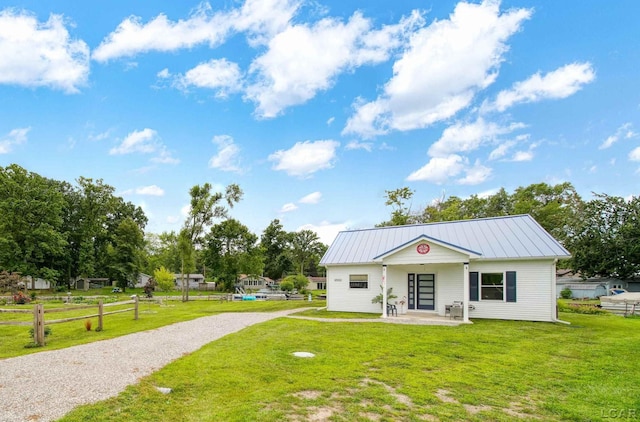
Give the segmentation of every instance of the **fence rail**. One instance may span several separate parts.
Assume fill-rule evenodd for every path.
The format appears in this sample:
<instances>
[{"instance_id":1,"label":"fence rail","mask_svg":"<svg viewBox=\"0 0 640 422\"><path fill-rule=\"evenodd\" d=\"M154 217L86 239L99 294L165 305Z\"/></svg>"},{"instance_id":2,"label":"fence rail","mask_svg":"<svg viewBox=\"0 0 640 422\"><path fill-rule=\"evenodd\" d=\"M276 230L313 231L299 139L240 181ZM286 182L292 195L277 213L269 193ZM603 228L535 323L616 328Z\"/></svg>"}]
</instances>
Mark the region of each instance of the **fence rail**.
<instances>
[{"instance_id":1,"label":"fence rail","mask_svg":"<svg viewBox=\"0 0 640 422\"><path fill-rule=\"evenodd\" d=\"M45 320L44 313L55 313L98 308L98 313L94 314L46 321L47 324L54 324L74 321L84 319L98 317L98 326L95 328L99 331L103 329L103 316L132 311L134 312L134 320L137 320L139 315L139 301L137 295L134 299L127 301L117 302L105 304L100 300L97 305L74 306L73 308L66 308L44 309L44 304L38 304L34 305L33 310L15 309L0 309L0 313L33 313L33 322L21 321L1 321L0 325L28 326L33 324L34 334L34 342L41 346L45 346L45 333L44 335ZM133 304L133 307L108 312L104 312L104 308L112 306L126 305Z\"/></svg>"}]
</instances>

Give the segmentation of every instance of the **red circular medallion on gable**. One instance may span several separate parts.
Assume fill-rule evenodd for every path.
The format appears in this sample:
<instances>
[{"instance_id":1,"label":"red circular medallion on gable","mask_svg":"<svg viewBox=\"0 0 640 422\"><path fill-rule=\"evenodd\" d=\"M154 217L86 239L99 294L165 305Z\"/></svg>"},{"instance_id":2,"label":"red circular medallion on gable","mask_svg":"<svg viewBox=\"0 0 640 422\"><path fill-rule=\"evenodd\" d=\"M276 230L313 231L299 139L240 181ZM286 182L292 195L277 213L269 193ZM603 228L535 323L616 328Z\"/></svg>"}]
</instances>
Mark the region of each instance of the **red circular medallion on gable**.
<instances>
[{"instance_id":1,"label":"red circular medallion on gable","mask_svg":"<svg viewBox=\"0 0 640 422\"><path fill-rule=\"evenodd\" d=\"M430 249L430 246L427 244L419 244L416 249L419 254L425 254L429 253Z\"/></svg>"}]
</instances>

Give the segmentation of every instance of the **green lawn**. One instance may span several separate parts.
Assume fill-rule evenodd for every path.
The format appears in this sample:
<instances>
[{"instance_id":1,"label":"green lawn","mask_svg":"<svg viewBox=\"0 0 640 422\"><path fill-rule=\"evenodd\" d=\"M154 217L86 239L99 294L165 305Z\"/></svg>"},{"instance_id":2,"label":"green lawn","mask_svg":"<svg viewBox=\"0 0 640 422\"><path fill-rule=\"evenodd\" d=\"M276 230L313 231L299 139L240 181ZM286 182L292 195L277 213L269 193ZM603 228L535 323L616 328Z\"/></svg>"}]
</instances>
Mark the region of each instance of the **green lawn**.
<instances>
[{"instance_id":1,"label":"green lawn","mask_svg":"<svg viewBox=\"0 0 640 422\"><path fill-rule=\"evenodd\" d=\"M85 330L84 320L49 325L53 333L47 338L47 345L42 348L24 348L33 342L29 331L31 326L14 326L0 325L0 359L43 351L63 348L116 337L130 333L153 329L170 324L224 312L267 312L313 306L325 306L325 301L264 301L222 302L213 300L211 301L192 301L185 303L178 301L170 301L163 305L141 302L139 306L139 320L133 320L133 311L104 316L103 324L104 330L100 332ZM61 319L98 313L96 308L81 310L73 310L73 305L64 305L60 303L45 303L45 309L67 307L70 311L58 313L45 313L45 327L47 320ZM33 321L33 313L14 314L10 313L0 313L0 321ZM22 309L32 311L33 305L24 305L2 306L3 309ZM105 312L131 307L131 305L104 308ZM92 318L93 328L97 327L97 317Z\"/></svg>"},{"instance_id":2,"label":"green lawn","mask_svg":"<svg viewBox=\"0 0 640 422\"><path fill-rule=\"evenodd\" d=\"M111 400L78 408L65 417L62 421L284 421L328 420L335 421L414 421L435 420L448 421L567 420L580 421L610 420L612 415L640 415L640 368L637 357L640 347L640 319L595 315L561 314L571 325L524 322L477 320L473 324L454 327L399 325L379 323L323 322L282 318L253 326L209 344L198 351L176 361ZM298 358L291 356L296 350L315 353L315 358ZM158 392L155 386L172 388L173 392L166 396Z\"/></svg>"}]
</instances>

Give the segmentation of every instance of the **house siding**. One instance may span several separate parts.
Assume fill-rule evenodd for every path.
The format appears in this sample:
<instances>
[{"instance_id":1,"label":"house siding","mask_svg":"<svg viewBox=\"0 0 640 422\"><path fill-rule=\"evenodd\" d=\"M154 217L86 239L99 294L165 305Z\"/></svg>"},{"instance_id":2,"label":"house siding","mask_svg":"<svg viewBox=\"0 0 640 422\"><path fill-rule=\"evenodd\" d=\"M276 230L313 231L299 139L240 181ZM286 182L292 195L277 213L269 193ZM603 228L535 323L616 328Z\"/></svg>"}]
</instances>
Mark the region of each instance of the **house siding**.
<instances>
[{"instance_id":1,"label":"house siding","mask_svg":"<svg viewBox=\"0 0 640 422\"><path fill-rule=\"evenodd\" d=\"M555 317L555 303L551 303L551 298L555 296L555 280L551 278L555 266L553 260L538 260L534 261L471 262L470 267L470 272L495 272L516 271L517 302L479 300L470 303L476 308L469 312L470 319L477 318L518 320L539 321L553 321Z\"/></svg>"},{"instance_id":2,"label":"house siding","mask_svg":"<svg viewBox=\"0 0 640 422\"><path fill-rule=\"evenodd\" d=\"M355 312L378 313L382 312L381 308L379 304L372 304L371 301L374 297L381 293L380 285L382 284L382 265L361 265L359 266L345 266L331 267L327 269L327 310L332 311ZM353 289L349 288L349 274L368 274L368 289Z\"/></svg>"},{"instance_id":3,"label":"house siding","mask_svg":"<svg viewBox=\"0 0 640 422\"><path fill-rule=\"evenodd\" d=\"M421 263L427 264L434 263L458 263L468 261L468 254L466 255L442 246L436 244L432 242L419 242L389 256L384 258L384 263L390 265L410 264ZM418 253L416 249L419 244L428 244L430 248L428 253L423 255Z\"/></svg>"}]
</instances>

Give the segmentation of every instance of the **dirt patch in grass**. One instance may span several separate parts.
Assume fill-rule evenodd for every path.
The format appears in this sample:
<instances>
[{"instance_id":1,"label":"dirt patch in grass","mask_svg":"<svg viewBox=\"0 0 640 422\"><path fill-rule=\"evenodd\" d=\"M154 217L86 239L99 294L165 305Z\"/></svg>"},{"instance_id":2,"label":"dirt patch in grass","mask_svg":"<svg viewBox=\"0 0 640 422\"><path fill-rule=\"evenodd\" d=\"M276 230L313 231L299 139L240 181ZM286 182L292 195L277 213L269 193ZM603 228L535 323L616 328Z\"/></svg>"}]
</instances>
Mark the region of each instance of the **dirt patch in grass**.
<instances>
[{"instance_id":1,"label":"dirt patch in grass","mask_svg":"<svg viewBox=\"0 0 640 422\"><path fill-rule=\"evenodd\" d=\"M468 413L472 414L476 414L483 411L488 411L494 409L490 406L486 405L472 405L464 404L463 406Z\"/></svg>"},{"instance_id":2,"label":"dirt patch in grass","mask_svg":"<svg viewBox=\"0 0 640 422\"><path fill-rule=\"evenodd\" d=\"M307 390L305 391L301 391L297 393L293 394L293 396L299 398L309 400L315 400L319 398L322 394L322 392L320 391L311 390Z\"/></svg>"},{"instance_id":3,"label":"dirt patch in grass","mask_svg":"<svg viewBox=\"0 0 640 422\"><path fill-rule=\"evenodd\" d=\"M445 389L439 389L435 394L437 398L441 401L445 403L454 403L459 404L458 400L455 399L455 398L448 396L452 393L451 392Z\"/></svg>"}]
</instances>

